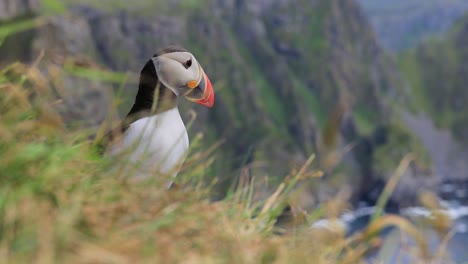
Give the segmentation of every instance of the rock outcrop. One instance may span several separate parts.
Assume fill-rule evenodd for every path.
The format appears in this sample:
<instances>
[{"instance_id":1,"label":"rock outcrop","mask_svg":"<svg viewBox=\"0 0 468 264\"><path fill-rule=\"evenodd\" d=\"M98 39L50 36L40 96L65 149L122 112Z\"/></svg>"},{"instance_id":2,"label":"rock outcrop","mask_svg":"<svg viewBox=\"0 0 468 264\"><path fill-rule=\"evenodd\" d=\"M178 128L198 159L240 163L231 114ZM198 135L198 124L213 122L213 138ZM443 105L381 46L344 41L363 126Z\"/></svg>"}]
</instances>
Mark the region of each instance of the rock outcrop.
<instances>
[{"instance_id":1,"label":"rock outcrop","mask_svg":"<svg viewBox=\"0 0 468 264\"><path fill-rule=\"evenodd\" d=\"M3 21L18 17L18 16L22 16L30 14L38 10L39 5L39 1L37 0L3 0L1 1L0 2L0 21L4 20Z\"/></svg>"}]
</instances>

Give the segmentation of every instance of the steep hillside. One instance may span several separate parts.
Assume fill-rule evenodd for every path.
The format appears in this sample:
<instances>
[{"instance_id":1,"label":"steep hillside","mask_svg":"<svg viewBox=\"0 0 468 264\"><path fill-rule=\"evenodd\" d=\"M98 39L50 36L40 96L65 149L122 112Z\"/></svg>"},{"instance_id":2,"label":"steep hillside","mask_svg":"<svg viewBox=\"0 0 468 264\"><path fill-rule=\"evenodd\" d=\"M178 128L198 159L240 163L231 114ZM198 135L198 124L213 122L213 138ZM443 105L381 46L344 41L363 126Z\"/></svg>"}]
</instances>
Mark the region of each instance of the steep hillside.
<instances>
[{"instance_id":1,"label":"steep hillside","mask_svg":"<svg viewBox=\"0 0 468 264\"><path fill-rule=\"evenodd\" d=\"M398 0L394 1L380 0L358 0L369 17L376 30L379 41L387 50L394 51L399 51L416 46L424 40L432 36L443 34L451 28L456 20L460 18L464 13L468 11L468 1L462 0Z\"/></svg>"},{"instance_id":2,"label":"steep hillside","mask_svg":"<svg viewBox=\"0 0 468 264\"><path fill-rule=\"evenodd\" d=\"M466 88L468 81L468 68L465 66L468 61L468 16L465 16L448 35L444 40L434 40L419 46L416 50L406 53L401 56L401 65L403 70L409 78L414 89L413 97L417 100L418 107L423 110L435 119L437 126L449 129L457 139L467 145L468 143L468 117L467 113L468 91Z\"/></svg>"},{"instance_id":3,"label":"steep hillside","mask_svg":"<svg viewBox=\"0 0 468 264\"><path fill-rule=\"evenodd\" d=\"M420 45L416 49L400 54L400 67L402 72L411 85L408 96L412 99L410 104L407 104L412 114L408 114L406 120L410 127L417 133L431 153L437 172L447 178L452 179L466 180L468 176L468 117L467 113L468 91L466 86L468 82L468 69L466 65L468 61L468 16L464 16L443 40L433 40ZM458 197L464 199L467 197Z\"/></svg>"}]
</instances>

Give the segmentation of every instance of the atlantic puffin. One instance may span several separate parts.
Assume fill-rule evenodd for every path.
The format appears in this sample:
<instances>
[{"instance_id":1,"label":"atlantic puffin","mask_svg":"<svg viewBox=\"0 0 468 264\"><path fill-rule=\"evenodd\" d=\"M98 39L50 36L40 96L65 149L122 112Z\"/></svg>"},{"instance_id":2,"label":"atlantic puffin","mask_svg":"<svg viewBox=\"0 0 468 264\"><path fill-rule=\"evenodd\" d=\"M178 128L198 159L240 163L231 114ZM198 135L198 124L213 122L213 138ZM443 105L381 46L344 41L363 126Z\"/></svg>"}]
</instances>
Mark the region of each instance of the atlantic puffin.
<instances>
[{"instance_id":1,"label":"atlantic puffin","mask_svg":"<svg viewBox=\"0 0 468 264\"><path fill-rule=\"evenodd\" d=\"M140 74L138 90L133 106L123 121L120 127L120 136L113 139L108 149L108 153L113 156L119 155L125 170L129 175L139 178L146 178L152 176L168 176L167 187L171 187L172 183L185 159L189 146L189 140L186 128L178 110L177 98L182 96L191 101L210 108L214 105L214 92L211 82L194 55L185 49L177 46L169 46L158 51L148 60L142 69Z\"/></svg>"}]
</instances>

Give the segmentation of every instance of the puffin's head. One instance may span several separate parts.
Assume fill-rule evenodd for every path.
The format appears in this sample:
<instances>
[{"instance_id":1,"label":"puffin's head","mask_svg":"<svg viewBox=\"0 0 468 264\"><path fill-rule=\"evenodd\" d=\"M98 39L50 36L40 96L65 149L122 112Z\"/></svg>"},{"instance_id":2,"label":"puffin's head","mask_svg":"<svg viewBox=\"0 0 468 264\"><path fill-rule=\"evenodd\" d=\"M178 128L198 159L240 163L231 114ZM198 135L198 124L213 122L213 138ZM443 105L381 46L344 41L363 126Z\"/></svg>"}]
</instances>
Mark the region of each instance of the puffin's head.
<instances>
[{"instance_id":1,"label":"puffin's head","mask_svg":"<svg viewBox=\"0 0 468 264\"><path fill-rule=\"evenodd\" d=\"M161 83L174 92L177 96L181 95L189 100L211 108L214 104L214 92L210 80L195 57L185 49L176 47L169 47L159 51L152 58L156 73Z\"/></svg>"}]
</instances>

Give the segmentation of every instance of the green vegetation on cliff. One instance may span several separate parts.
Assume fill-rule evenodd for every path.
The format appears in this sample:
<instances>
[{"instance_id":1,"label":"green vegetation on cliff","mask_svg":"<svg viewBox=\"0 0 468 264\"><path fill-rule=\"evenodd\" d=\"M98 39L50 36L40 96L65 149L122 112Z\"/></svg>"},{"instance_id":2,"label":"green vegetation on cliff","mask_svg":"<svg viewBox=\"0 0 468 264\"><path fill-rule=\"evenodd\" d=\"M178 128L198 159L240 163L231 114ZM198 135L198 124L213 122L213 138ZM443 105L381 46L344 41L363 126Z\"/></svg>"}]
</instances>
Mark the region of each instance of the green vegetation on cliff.
<instances>
[{"instance_id":1,"label":"green vegetation on cliff","mask_svg":"<svg viewBox=\"0 0 468 264\"><path fill-rule=\"evenodd\" d=\"M444 39L434 39L419 46L415 49L404 53L400 56L400 67L403 73L409 81L411 86L411 92L410 97L414 99L414 103L411 109L423 112L434 118L436 124L440 127L449 129L457 139L467 145L468 131L468 117L467 113L468 91L465 86L468 82L468 69L465 64L468 60L468 16L465 16Z\"/></svg>"}]
</instances>

